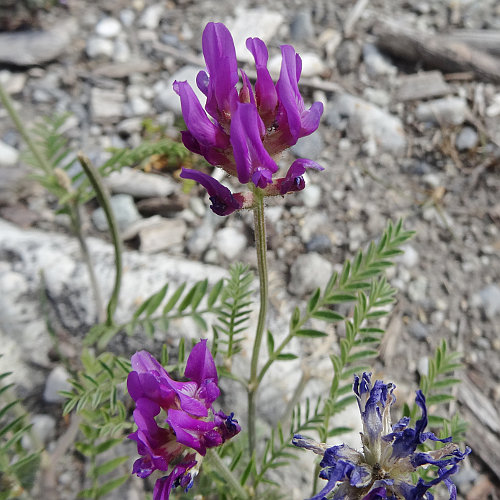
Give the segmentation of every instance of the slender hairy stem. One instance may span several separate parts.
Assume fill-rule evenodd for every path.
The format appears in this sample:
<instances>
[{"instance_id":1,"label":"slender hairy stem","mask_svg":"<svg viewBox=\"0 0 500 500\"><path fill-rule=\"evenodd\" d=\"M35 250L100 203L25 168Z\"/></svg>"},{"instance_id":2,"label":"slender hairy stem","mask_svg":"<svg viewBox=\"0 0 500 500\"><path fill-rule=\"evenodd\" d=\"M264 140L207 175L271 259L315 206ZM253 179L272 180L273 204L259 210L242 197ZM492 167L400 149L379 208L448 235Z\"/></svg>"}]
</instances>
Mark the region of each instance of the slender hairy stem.
<instances>
[{"instance_id":1,"label":"slender hairy stem","mask_svg":"<svg viewBox=\"0 0 500 500\"><path fill-rule=\"evenodd\" d=\"M99 323L103 322L105 318L100 287L96 277L95 269L92 261L86 240L83 234L81 221L80 206L76 203L72 203L70 207L70 215L73 232L78 241L83 259L87 267L88 272L95 303L96 307L97 320Z\"/></svg>"},{"instance_id":2,"label":"slender hairy stem","mask_svg":"<svg viewBox=\"0 0 500 500\"><path fill-rule=\"evenodd\" d=\"M254 229L256 245L260 292L260 307L257 328L253 348L251 363L251 369L248 390L248 423L249 451L250 455L254 454L256 442L255 432L256 428L256 397L259 384L258 371L258 364L261 345L265 330L268 302L268 282L267 259L267 253L264 210L264 199L259 189L255 189L255 194L254 217Z\"/></svg>"},{"instance_id":3,"label":"slender hairy stem","mask_svg":"<svg viewBox=\"0 0 500 500\"><path fill-rule=\"evenodd\" d=\"M117 223L111 207L110 201L105 187L98 172L88 159L83 154L79 154L78 159L94 190L99 203L103 209L107 220L112 239L115 255L115 280L113 290L107 306L107 313L106 324L111 327L114 323L114 313L116 309L121 285L122 271L122 254L121 241Z\"/></svg>"},{"instance_id":4,"label":"slender hairy stem","mask_svg":"<svg viewBox=\"0 0 500 500\"><path fill-rule=\"evenodd\" d=\"M52 169L46 158L44 156L39 150L22 121L19 115L15 109L12 101L7 93L0 82L0 100L4 106L17 129L23 138L40 167L47 174L52 174Z\"/></svg>"},{"instance_id":5,"label":"slender hairy stem","mask_svg":"<svg viewBox=\"0 0 500 500\"><path fill-rule=\"evenodd\" d=\"M227 483L228 489L231 493L235 499L241 499L246 500L250 498L248 493L241 485L237 479L218 454L214 449L208 449L206 455L205 459L208 459L211 466L225 479Z\"/></svg>"}]
</instances>

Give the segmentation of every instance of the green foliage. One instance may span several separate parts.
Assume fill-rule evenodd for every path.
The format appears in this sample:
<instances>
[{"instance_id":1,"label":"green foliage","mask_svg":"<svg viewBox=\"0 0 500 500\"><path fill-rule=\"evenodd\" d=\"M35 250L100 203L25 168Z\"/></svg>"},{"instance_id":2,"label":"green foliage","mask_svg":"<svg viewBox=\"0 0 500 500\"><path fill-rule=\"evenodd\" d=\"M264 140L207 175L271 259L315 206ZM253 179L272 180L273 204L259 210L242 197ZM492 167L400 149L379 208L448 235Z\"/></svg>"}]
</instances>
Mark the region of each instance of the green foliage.
<instances>
[{"instance_id":1,"label":"green foliage","mask_svg":"<svg viewBox=\"0 0 500 500\"><path fill-rule=\"evenodd\" d=\"M27 416L22 407L21 402L10 393L15 384L4 384L5 379L11 374L11 372L0 373L0 500L16 498L20 497L24 491L28 491L33 487L36 473L40 465L41 455L41 449L33 453L22 446L21 441L24 435L28 435L33 440L31 433L31 424L26 424Z\"/></svg>"},{"instance_id":2,"label":"green foliage","mask_svg":"<svg viewBox=\"0 0 500 500\"><path fill-rule=\"evenodd\" d=\"M232 356L240 351L240 343L244 339L243 334L247 329L250 315L252 311L251 307L252 301L250 297L252 292L253 274L245 265L238 263L230 267L230 278L225 284L221 292L220 306L217 311L217 324L213 326L215 350L223 355L225 359L230 359Z\"/></svg>"},{"instance_id":3,"label":"green foliage","mask_svg":"<svg viewBox=\"0 0 500 500\"><path fill-rule=\"evenodd\" d=\"M151 336L160 331L167 332L171 320L187 317L191 317L197 324L201 331L208 331L208 326L204 316L210 313L218 313L218 303L223 287L223 279L211 287L208 286L208 280L203 280L195 283L191 288L186 291L186 283L181 284L167 299L169 284L165 284L161 289L146 299L137 309L129 322L115 325L111 325L104 323L98 324L91 328L84 340L86 346L97 345L98 349L104 349L117 333L124 331L131 336L139 329Z\"/></svg>"},{"instance_id":4,"label":"green foliage","mask_svg":"<svg viewBox=\"0 0 500 500\"><path fill-rule=\"evenodd\" d=\"M70 380L74 390L63 393L68 399L64 407L64 415L75 409L92 428L93 432L96 432L96 438L104 436L114 436L122 434L130 430L132 425L127 420L127 409L123 401L125 393L124 383L131 369L130 362L109 352L105 352L96 357L90 350L84 350L81 356L83 368L74 379Z\"/></svg>"},{"instance_id":5,"label":"green foliage","mask_svg":"<svg viewBox=\"0 0 500 500\"><path fill-rule=\"evenodd\" d=\"M428 373L422 376L420 382L420 388L425 396L429 414L428 418L430 427L438 434L443 437L453 436L453 442L460 442L464 439L466 427L466 423L460 418L458 412L451 418L446 418L436 413L436 407L456 400L452 393L453 387L460 383L460 379L455 376L457 370L463 369L463 365L459 360L461 354L454 352L449 352L446 341L443 339L437 348L434 357L429 360L428 369ZM413 422L419 418L420 411L415 402L410 409L407 404L404 409L404 414L412 419ZM438 442L435 446L440 446Z\"/></svg>"}]
</instances>

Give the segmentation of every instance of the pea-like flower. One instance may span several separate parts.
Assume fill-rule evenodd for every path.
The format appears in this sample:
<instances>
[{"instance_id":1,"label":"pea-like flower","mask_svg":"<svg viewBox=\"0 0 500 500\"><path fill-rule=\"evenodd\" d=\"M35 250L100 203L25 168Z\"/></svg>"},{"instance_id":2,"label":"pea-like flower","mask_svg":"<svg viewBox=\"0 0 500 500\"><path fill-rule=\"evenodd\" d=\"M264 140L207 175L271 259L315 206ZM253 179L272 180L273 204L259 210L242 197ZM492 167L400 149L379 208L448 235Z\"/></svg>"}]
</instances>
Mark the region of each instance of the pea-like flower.
<instances>
[{"instance_id":1,"label":"pea-like flower","mask_svg":"<svg viewBox=\"0 0 500 500\"><path fill-rule=\"evenodd\" d=\"M191 151L204 157L210 164L220 167L243 184L251 183L256 188L262 189L265 196L276 196L303 189L305 168L324 169L312 160L301 159L299 169L294 161L284 178L273 178L279 169L275 158L299 140L317 130L324 106L317 101L307 110L298 87L302 67L301 58L290 45L282 45L282 65L278 82L274 83L267 68L268 52L265 43L257 38L249 38L245 44L255 59L257 78L253 88L245 72L241 71L242 84L238 91L239 78L234 44L230 32L222 23L208 23L202 35L203 52L208 72L202 71L197 75L197 86L207 97L204 110L188 82L174 82L174 90L180 96L182 111L188 130L182 132L183 143ZM252 192L232 193L215 179L207 180L208 175L189 169L183 169L181 177L195 180L207 189L212 204L211 208L217 215L227 215L238 209L251 207L253 203Z\"/></svg>"},{"instance_id":2,"label":"pea-like flower","mask_svg":"<svg viewBox=\"0 0 500 500\"><path fill-rule=\"evenodd\" d=\"M300 435L294 435L293 445L311 450L322 456L320 477L327 481L326 487L309 500L323 500L333 490L332 500L433 500L433 496L428 490L433 486L441 482L447 486L450 500L456 500L456 488L449 477L458 471L458 464L472 451L467 447L463 453L456 444L451 443L451 438L439 439L431 432L423 432L428 422L424 394L417 390L416 401L422 413L414 428L409 427L409 417L403 417L395 425L391 425L390 409L395 400L393 393L395 386L378 380L372 385L371 374L363 373L362 377L355 376L353 390L356 395L362 419L363 431L361 435L362 451L357 451L344 444L330 447L323 443L317 443ZM425 482L421 477L415 485L412 480L412 474L419 466L436 465L437 477ZM418 452L416 447L428 439L447 443L442 447L434 451Z\"/></svg>"},{"instance_id":3,"label":"pea-like flower","mask_svg":"<svg viewBox=\"0 0 500 500\"><path fill-rule=\"evenodd\" d=\"M185 382L179 382L172 379L158 361L148 351L140 351L132 356L132 369L127 380L128 391L135 403L134 418L138 429L127 437L137 442L138 453L142 456L134 462L133 472L143 479L157 470L171 473L155 481L153 500L168 500L172 488L180 486L187 490L191 487L207 449L221 445L228 439L240 432L240 426L232 413L228 416L221 412L215 412L212 405L220 393L216 367L205 340L201 340L192 350L186 364L185 375L189 380Z\"/></svg>"}]
</instances>

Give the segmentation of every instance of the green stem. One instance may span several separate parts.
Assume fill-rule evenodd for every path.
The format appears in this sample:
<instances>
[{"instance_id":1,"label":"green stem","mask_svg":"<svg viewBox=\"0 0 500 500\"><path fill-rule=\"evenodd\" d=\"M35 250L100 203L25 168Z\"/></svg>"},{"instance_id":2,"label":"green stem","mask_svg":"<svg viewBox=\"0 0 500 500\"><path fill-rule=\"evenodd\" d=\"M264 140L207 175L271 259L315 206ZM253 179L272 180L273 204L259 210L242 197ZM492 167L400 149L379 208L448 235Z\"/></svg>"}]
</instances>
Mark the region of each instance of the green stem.
<instances>
[{"instance_id":1,"label":"green stem","mask_svg":"<svg viewBox=\"0 0 500 500\"><path fill-rule=\"evenodd\" d=\"M79 154L78 159L94 190L98 201L100 205L103 209L107 220L112 239L115 255L115 280L113 290L107 306L107 311L106 326L114 326L114 314L116 310L121 285L122 271L122 255L121 240L117 224L106 189L97 170L88 159L83 154Z\"/></svg>"},{"instance_id":2,"label":"green stem","mask_svg":"<svg viewBox=\"0 0 500 500\"><path fill-rule=\"evenodd\" d=\"M246 500L250 498L248 493L242 486L215 450L208 448L205 459L208 459L211 466L226 480L228 488L233 498Z\"/></svg>"},{"instance_id":3,"label":"green stem","mask_svg":"<svg viewBox=\"0 0 500 500\"><path fill-rule=\"evenodd\" d=\"M260 308L251 361L250 378L248 388L248 425L249 453L251 457L254 452L256 444L256 397L259 384L258 369L258 365L260 350L265 329L268 303L268 282L267 259L267 253L264 210L264 197L258 188L255 192L254 217L254 229L256 245L260 292Z\"/></svg>"},{"instance_id":4,"label":"green stem","mask_svg":"<svg viewBox=\"0 0 500 500\"><path fill-rule=\"evenodd\" d=\"M32 139L25 125L23 124L19 115L15 109L12 100L0 82L0 100L4 106L15 126L23 138L40 167L47 174L52 174L52 169L47 160L39 150L35 143Z\"/></svg>"}]
</instances>

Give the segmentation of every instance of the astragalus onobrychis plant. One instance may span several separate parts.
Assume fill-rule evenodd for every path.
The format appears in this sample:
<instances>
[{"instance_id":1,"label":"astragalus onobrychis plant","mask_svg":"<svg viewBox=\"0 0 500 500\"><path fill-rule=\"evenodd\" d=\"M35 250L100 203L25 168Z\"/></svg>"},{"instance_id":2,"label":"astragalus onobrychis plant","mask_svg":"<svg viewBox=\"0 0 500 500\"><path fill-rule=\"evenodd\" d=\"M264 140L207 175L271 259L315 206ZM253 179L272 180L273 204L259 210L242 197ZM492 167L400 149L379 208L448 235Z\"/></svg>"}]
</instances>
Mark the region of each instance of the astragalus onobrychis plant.
<instances>
[{"instance_id":1,"label":"astragalus onobrychis plant","mask_svg":"<svg viewBox=\"0 0 500 500\"><path fill-rule=\"evenodd\" d=\"M404 415L392 425L390 411L396 397L395 385L372 380L371 373L384 333L379 320L389 313L396 292L383 275L412 233L389 221L381 237L344 263L340 272L333 272L324 288L315 290L304 304L294 307L290 318L280 318L279 336L268 327L268 271L265 220L266 198L289 196L306 188L305 169L314 169L317 176L328 175L328 170L309 159L298 159L282 171L279 166L281 153L318 128L324 107L318 101L307 108L299 89L301 58L289 44L281 47L282 61L279 79L274 82L267 68L268 50L262 39L249 38L246 45L255 60L256 78L254 85L242 69L239 74L232 34L220 23L208 23L203 33L202 44L207 70L199 72L196 84L207 100L203 107L188 82L174 82L174 90L179 96L187 130L182 131L182 142L190 152L203 157L210 166L222 168L231 178L232 190L214 178L205 164L203 169L183 168L179 177L195 181L206 189L214 214L227 217L242 210L253 210L258 282L256 295L252 270L236 262L229 270L228 278L211 285L206 280L170 291L168 283L141 304L126 324L116 323L114 314L119 296L121 271L120 240L101 178L107 168L94 168L83 155L78 156L90 188L105 209L116 255L116 281L104 318L88 332L81 358L82 368L73 378L64 413L77 412L82 432L75 448L89 460L87 488L80 493L83 498L101 499L136 474L155 500L185 497L215 499L290 498L286 477L279 470L295 461L304 448L319 455L304 496L317 500L325 498L352 500L430 500L440 482L447 498L457 498L452 476L471 449L459 446L465 427L458 418L448 419L434 408L453 399L449 389L460 381L452 376L460 366L455 353L448 353L446 343L441 343L417 392L414 406L404 406ZM284 411L277 426L265 435L258 431L260 389L269 382L270 367L300 358L294 339L321 339L332 326L339 325L338 347L325 355L331 361L331 384L322 396L314 401L303 396L305 374L290 398L294 406ZM176 352L131 352L131 361L104 350L116 333L168 335L171 320L190 316L199 329L199 341L188 346L179 338ZM339 418L340 411L357 401L363 430L358 449L328 442L346 432L352 424ZM226 408L219 384L224 377L232 380L246 391L247 403L239 408ZM105 452L127 439L138 445L131 470L120 476L119 467L131 457L121 456L103 462ZM248 363L243 362L243 340L252 345ZM249 366L245 377L233 371L233 366ZM120 153L114 152L115 165L123 165ZM255 331L251 331L253 309L257 312ZM9 408L0 411L0 418L7 416Z\"/></svg>"}]
</instances>

